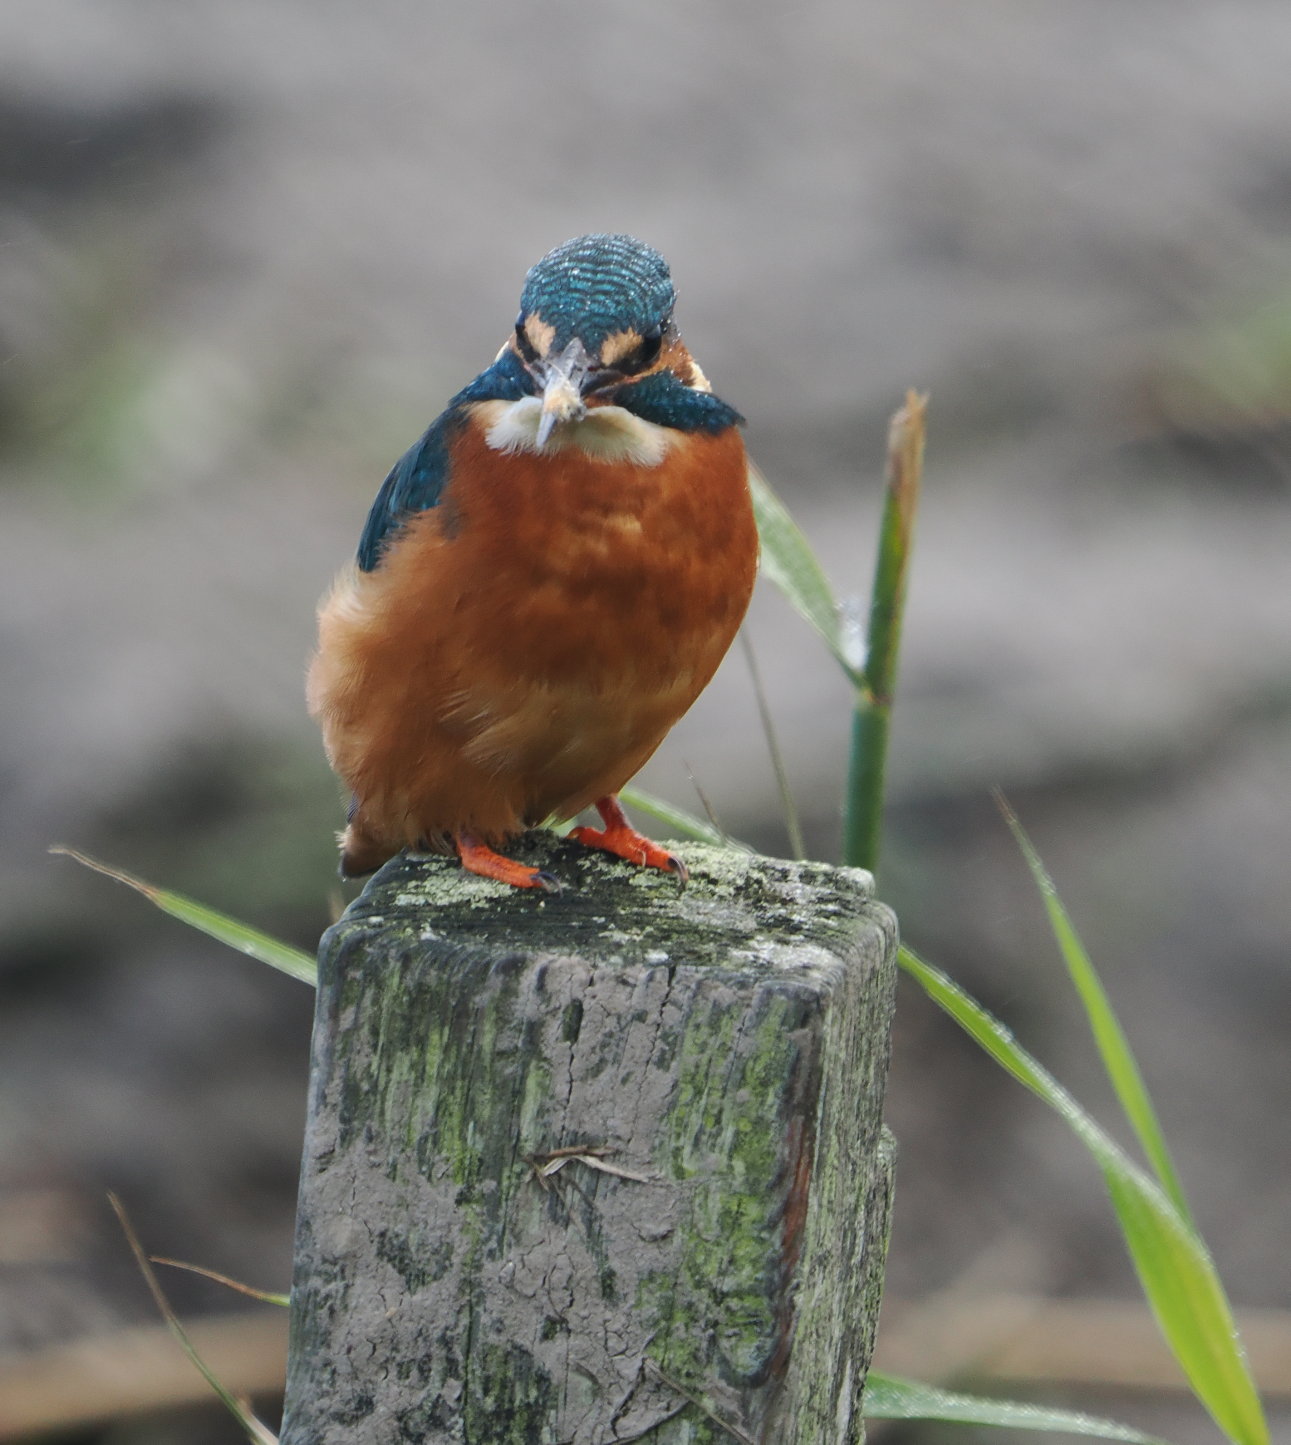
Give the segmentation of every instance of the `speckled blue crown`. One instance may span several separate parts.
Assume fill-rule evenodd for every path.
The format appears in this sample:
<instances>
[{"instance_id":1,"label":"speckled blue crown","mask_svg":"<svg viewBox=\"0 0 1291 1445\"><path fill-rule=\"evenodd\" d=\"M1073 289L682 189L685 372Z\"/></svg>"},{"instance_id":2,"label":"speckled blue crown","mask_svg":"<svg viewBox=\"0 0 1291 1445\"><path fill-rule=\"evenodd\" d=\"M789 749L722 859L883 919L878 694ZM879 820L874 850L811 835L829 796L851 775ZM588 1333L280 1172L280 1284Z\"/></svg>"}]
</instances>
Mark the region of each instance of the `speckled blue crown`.
<instances>
[{"instance_id":1,"label":"speckled blue crown","mask_svg":"<svg viewBox=\"0 0 1291 1445\"><path fill-rule=\"evenodd\" d=\"M561 350L575 334L591 347L599 346L607 336L629 329L643 336L662 325L669 317L676 299L667 263L659 253L632 237L620 234L591 234L574 238L551 251L529 270L521 298L521 313L525 316L536 314L555 329L554 349Z\"/></svg>"}]
</instances>

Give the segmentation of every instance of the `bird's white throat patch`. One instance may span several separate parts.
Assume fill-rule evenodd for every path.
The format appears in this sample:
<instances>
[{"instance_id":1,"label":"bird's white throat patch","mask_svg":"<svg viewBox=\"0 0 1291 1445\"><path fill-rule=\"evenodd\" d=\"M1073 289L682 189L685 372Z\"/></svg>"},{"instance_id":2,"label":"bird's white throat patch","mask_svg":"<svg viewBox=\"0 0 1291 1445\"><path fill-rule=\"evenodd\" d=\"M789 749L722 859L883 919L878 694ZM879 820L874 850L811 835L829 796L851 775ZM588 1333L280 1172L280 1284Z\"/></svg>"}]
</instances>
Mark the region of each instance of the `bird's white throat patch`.
<instances>
[{"instance_id":1,"label":"bird's white throat patch","mask_svg":"<svg viewBox=\"0 0 1291 1445\"><path fill-rule=\"evenodd\" d=\"M553 454L575 447L596 460L625 461L650 468L661 463L674 438L667 429L651 423L616 405L590 408L580 420L557 422L542 452ZM505 453L538 453L537 434L542 414L541 401L535 397L525 397L513 402L493 400L474 403L472 409L483 426L488 447Z\"/></svg>"}]
</instances>

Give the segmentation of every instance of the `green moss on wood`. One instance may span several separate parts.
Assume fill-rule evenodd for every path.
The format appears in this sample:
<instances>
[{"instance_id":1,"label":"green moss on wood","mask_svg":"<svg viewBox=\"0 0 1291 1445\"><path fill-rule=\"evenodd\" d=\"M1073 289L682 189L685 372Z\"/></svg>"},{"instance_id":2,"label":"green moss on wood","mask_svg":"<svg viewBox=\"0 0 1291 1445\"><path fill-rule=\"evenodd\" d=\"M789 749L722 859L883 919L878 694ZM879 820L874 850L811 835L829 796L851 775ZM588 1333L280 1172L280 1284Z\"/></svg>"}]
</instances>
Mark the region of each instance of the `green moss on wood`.
<instances>
[{"instance_id":1,"label":"green moss on wood","mask_svg":"<svg viewBox=\"0 0 1291 1445\"><path fill-rule=\"evenodd\" d=\"M601 1421L589 1440L648 1427L656 1445L730 1439L715 1417L749 1432L769 1430L796 1370L798 1336L845 1362L858 1399L868 1352L830 1334L837 1322L821 1289L820 1238L841 1238L868 1282L848 1288L851 1309L875 1283L875 1222L887 1195L877 1135L895 940L890 915L870 900L867 874L687 847L691 888L538 834L517 851L572 885L560 898L537 898L462 874L452 861L403 859L386 866L325 941L321 962L315 1089L302 1196L286 1445L341 1445L340 1420L376 1409L392 1442L572 1440L577 1422ZM540 1183L532 1160L576 1144L604 1146L639 1179L616 1178L575 1159ZM813 1385L795 1384L807 1417L838 1420L839 1379L822 1365ZM869 1117L847 1149L834 1115L820 1109L822 1068L847 1109ZM794 1422L759 1437L797 1445L846 1437L801 1432ZM807 1181L830 1217L805 1228ZM385 1383L373 1387L367 1360L387 1361Z\"/></svg>"}]
</instances>

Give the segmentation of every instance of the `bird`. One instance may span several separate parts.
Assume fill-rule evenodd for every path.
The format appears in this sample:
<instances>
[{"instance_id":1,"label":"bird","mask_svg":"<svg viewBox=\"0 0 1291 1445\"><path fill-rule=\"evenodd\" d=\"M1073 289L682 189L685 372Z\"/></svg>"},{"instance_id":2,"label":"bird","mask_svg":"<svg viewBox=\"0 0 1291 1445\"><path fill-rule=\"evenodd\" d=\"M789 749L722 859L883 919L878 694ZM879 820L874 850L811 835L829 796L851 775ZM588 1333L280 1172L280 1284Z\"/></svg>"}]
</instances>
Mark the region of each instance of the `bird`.
<instances>
[{"instance_id":1,"label":"bird","mask_svg":"<svg viewBox=\"0 0 1291 1445\"><path fill-rule=\"evenodd\" d=\"M457 856L465 870L522 889L560 892L558 878L498 852L528 828L596 809L603 827L577 826L568 837L634 863L687 877L683 861L633 828L617 796L711 679L746 615L759 560L740 413L717 396L682 340L674 319L675 291L664 256L630 235L597 233L575 237L547 253L526 273L515 327L493 362L461 390L391 470L371 506L356 553L322 601L306 694L332 767L352 797L340 842L342 877L366 875L403 849Z\"/></svg>"}]
</instances>

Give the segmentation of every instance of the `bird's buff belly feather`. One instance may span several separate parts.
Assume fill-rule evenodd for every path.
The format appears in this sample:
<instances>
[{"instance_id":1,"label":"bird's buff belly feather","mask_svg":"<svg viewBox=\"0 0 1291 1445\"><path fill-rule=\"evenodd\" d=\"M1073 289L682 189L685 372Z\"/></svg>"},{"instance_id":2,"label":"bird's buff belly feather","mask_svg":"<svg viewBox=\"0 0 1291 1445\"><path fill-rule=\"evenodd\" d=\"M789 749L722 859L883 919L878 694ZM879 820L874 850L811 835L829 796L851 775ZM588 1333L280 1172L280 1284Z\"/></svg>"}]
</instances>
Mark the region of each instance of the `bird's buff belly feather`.
<instances>
[{"instance_id":1,"label":"bird's buff belly feather","mask_svg":"<svg viewBox=\"0 0 1291 1445\"><path fill-rule=\"evenodd\" d=\"M453 444L454 471L473 480L443 505L409 519L375 571L345 571L320 611L320 647L309 677L310 710L320 719L331 764L360 802L348 840L349 867L358 872L407 845L449 851L455 836L466 833L494 845L551 815L568 818L625 785L710 680L742 620L754 579L756 548L742 440L733 428L716 435L671 433L656 448L634 417L637 461L617 445L609 419L590 414L586 450L576 421L558 427L557 445L538 452L497 445L509 435L504 403L481 405Z\"/></svg>"}]
</instances>

